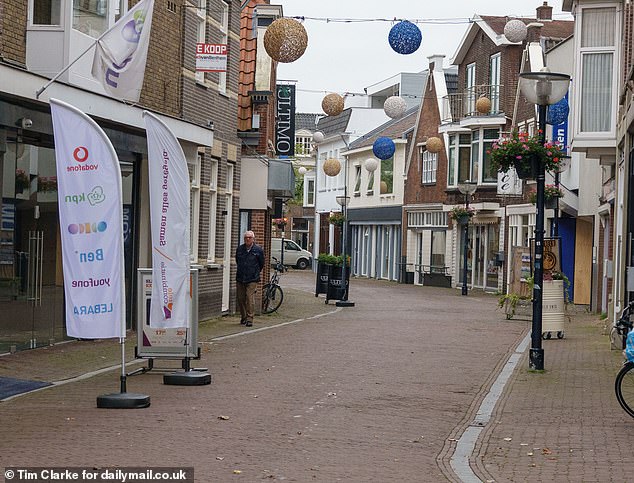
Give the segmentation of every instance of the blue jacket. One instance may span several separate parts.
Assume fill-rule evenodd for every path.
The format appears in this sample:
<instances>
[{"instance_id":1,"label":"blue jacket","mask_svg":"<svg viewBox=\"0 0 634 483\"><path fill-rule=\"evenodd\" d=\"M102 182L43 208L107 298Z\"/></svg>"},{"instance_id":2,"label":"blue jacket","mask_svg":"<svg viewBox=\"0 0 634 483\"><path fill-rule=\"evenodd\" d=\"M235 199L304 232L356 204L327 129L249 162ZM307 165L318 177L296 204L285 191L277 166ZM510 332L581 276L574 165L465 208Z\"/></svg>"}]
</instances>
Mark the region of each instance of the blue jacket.
<instances>
[{"instance_id":1,"label":"blue jacket","mask_svg":"<svg viewBox=\"0 0 634 483\"><path fill-rule=\"evenodd\" d=\"M237 248L235 257L237 264L237 270L236 279L238 282L245 283L256 282L260 280L260 272L264 266L265 261L263 249L258 245L254 243L251 248L251 250L247 250L246 245L242 244Z\"/></svg>"}]
</instances>

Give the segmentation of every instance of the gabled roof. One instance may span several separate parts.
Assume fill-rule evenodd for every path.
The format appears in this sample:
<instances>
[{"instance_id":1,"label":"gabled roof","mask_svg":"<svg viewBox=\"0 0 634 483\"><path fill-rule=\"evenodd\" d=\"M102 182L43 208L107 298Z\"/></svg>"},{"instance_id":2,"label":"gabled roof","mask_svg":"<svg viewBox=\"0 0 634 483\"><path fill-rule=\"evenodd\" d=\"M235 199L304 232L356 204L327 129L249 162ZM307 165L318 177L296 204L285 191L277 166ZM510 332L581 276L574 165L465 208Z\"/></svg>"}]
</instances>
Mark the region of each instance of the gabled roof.
<instances>
[{"instance_id":1,"label":"gabled roof","mask_svg":"<svg viewBox=\"0 0 634 483\"><path fill-rule=\"evenodd\" d=\"M346 132L348 124L350 120L352 112L352 108L347 108L340 114L336 116L326 116L319 119L317 126L317 130L321 131L326 136L333 134L342 133Z\"/></svg>"},{"instance_id":2,"label":"gabled roof","mask_svg":"<svg viewBox=\"0 0 634 483\"><path fill-rule=\"evenodd\" d=\"M418 105L409 109L401 118L391 120L379 126L348 145L350 150L372 145L376 139L383 136L388 137L393 139L397 138L401 138L406 134L413 129L416 121L416 116L419 109Z\"/></svg>"},{"instance_id":3,"label":"gabled roof","mask_svg":"<svg viewBox=\"0 0 634 483\"><path fill-rule=\"evenodd\" d=\"M312 113L295 113L295 131L304 130L313 132L316 131L316 121L320 114Z\"/></svg>"},{"instance_id":4,"label":"gabled roof","mask_svg":"<svg viewBox=\"0 0 634 483\"><path fill-rule=\"evenodd\" d=\"M471 46L478 32L483 31L491 40L497 46L516 45L520 45L522 42L511 42L504 36L504 28L507 22L515 18L504 16L485 16L475 15L471 20L471 24L460 43L452 61L453 64L457 65L461 64L467 52ZM562 40L567 38L573 34L574 28L574 21L566 20L539 20L535 18L516 18L527 24L537 22L541 23L540 37L544 39L553 39Z\"/></svg>"}]
</instances>

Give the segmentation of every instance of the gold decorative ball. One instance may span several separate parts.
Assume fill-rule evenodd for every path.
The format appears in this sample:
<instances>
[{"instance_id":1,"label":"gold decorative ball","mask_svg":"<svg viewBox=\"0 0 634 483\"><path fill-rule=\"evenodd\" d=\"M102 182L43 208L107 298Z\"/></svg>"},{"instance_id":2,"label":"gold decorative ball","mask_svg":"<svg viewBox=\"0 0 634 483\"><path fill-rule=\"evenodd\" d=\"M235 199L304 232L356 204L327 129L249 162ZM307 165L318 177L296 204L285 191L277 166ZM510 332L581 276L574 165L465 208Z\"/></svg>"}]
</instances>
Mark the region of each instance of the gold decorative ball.
<instances>
[{"instance_id":1,"label":"gold decorative ball","mask_svg":"<svg viewBox=\"0 0 634 483\"><path fill-rule=\"evenodd\" d=\"M380 194L384 194L388 193L388 186L386 182L385 181L381 181L380 184Z\"/></svg>"},{"instance_id":2,"label":"gold decorative ball","mask_svg":"<svg viewBox=\"0 0 634 483\"><path fill-rule=\"evenodd\" d=\"M443 148L443 144L441 139L438 137L429 137L427 140L426 145L427 151L431 153L436 153L440 152Z\"/></svg>"},{"instance_id":3,"label":"gold decorative ball","mask_svg":"<svg viewBox=\"0 0 634 483\"><path fill-rule=\"evenodd\" d=\"M264 37L264 46L269 56L276 61L283 63L288 63L293 62L301 57L305 52L308 42L307 32L301 23L294 19L288 18L279 18L270 24L267 28Z\"/></svg>"},{"instance_id":4,"label":"gold decorative ball","mask_svg":"<svg viewBox=\"0 0 634 483\"><path fill-rule=\"evenodd\" d=\"M323 166L323 170L326 175L332 177L337 176L340 172L341 168L341 164L339 160L334 158L330 158L325 161Z\"/></svg>"},{"instance_id":5,"label":"gold decorative ball","mask_svg":"<svg viewBox=\"0 0 634 483\"><path fill-rule=\"evenodd\" d=\"M478 113L483 114L487 114L490 112L491 106L491 101L488 97L483 96L479 98L478 99L475 106Z\"/></svg>"},{"instance_id":6,"label":"gold decorative ball","mask_svg":"<svg viewBox=\"0 0 634 483\"><path fill-rule=\"evenodd\" d=\"M330 93L323 98L322 103L322 108L324 112L329 116L335 116L340 115L344 108L344 101L343 97L338 94L334 93Z\"/></svg>"}]
</instances>

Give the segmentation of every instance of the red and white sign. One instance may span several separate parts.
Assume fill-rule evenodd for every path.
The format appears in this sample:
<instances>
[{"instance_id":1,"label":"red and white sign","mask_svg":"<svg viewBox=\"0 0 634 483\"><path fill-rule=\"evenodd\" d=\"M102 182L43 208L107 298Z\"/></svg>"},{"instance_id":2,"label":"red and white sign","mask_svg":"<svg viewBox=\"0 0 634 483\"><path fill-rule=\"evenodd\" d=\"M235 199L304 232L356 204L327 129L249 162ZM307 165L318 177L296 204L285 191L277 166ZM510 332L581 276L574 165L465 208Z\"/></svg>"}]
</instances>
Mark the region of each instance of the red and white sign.
<instances>
[{"instance_id":1,"label":"red and white sign","mask_svg":"<svg viewBox=\"0 0 634 483\"><path fill-rule=\"evenodd\" d=\"M196 71L201 72L227 72L227 56L228 52L226 44L214 44L196 43Z\"/></svg>"}]
</instances>

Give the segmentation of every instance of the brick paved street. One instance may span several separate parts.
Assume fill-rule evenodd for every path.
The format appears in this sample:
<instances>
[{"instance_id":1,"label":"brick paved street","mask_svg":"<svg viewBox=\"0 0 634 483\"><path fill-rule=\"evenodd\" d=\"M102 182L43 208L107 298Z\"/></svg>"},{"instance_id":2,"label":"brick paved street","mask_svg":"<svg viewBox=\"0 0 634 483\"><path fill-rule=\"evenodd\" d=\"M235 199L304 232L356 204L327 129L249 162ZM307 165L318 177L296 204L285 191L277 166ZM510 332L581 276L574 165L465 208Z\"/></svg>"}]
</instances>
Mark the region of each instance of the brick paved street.
<instances>
[{"instance_id":1,"label":"brick paved street","mask_svg":"<svg viewBox=\"0 0 634 483\"><path fill-rule=\"evenodd\" d=\"M210 386L192 387L164 386L160 371L129 377L127 390L151 395L152 407L140 410L102 410L95 407L95 397L119 389L116 371L0 402L3 437L0 443L0 466L195 466L196 482L257 481L267 478L291 481L455 481L448 467L455 443L470 422L493 381L529 328L529 320L507 320L496 307L497 297L474 292L463 298L460 291L353 279L350 297L356 308L338 308L312 296L314 273L290 271L282 280L288 290L278 318L256 317L255 328L295 319L301 321L203 345L203 359L194 365L209 367L214 380ZM566 328L566 340L545 341L546 374L528 373L525 357L516 369L471 459L474 471L485 481L626 481L629 453L634 445L634 423L619 407L611 389L621 355L610 351L596 316L575 315ZM45 366L47 353L43 351L0 357L0 375L26 378L19 361L39 357ZM223 318L223 325L241 330L235 318ZM96 343L82 342L85 346L94 352ZM117 363L110 354L104 365Z\"/></svg>"}]
</instances>

